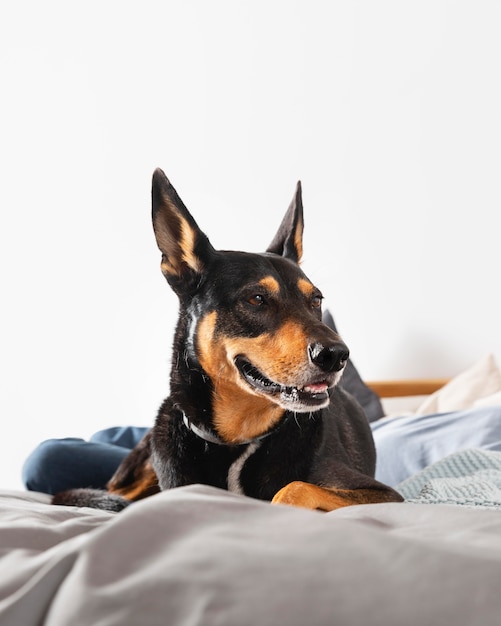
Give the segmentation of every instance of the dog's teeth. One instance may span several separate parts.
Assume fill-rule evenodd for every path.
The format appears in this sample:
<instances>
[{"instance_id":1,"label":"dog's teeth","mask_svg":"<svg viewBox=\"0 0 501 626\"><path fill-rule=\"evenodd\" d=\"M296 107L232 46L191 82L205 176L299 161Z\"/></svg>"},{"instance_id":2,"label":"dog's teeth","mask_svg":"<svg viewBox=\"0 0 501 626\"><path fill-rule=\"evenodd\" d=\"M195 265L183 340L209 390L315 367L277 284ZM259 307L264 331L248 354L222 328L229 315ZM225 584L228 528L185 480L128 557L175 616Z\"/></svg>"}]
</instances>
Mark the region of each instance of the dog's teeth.
<instances>
[{"instance_id":1,"label":"dog's teeth","mask_svg":"<svg viewBox=\"0 0 501 626\"><path fill-rule=\"evenodd\" d=\"M299 397L300 390L296 387L282 387L282 394L286 395L289 398L296 399L300 398Z\"/></svg>"}]
</instances>

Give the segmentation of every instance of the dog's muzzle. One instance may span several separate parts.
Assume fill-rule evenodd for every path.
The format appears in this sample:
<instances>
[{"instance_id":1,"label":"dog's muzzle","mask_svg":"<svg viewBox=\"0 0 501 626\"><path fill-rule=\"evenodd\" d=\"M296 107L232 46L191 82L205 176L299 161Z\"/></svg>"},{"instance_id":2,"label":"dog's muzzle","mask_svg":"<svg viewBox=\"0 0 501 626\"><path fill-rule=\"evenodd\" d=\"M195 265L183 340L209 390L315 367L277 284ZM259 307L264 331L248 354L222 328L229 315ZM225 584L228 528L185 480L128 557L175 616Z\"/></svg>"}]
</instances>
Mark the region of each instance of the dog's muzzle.
<instances>
[{"instance_id":1,"label":"dog's muzzle","mask_svg":"<svg viewBox=\"0 0 501 626\"><path fill-rule=\"evenodd\" d=\"M243 380L257 393L268 396L285 409L297 412L305 412L325 407L329 402L329 389L336 385L340 378L348 357L348 350L345 345L340 343L335 346L326 347L316 344L310 345L309 355L310 363L309 374L305 373L303 382L293 385L288 385L279 383L268 378L241 354L235 358L235 364Z\"/></svg>"}]
</instances>

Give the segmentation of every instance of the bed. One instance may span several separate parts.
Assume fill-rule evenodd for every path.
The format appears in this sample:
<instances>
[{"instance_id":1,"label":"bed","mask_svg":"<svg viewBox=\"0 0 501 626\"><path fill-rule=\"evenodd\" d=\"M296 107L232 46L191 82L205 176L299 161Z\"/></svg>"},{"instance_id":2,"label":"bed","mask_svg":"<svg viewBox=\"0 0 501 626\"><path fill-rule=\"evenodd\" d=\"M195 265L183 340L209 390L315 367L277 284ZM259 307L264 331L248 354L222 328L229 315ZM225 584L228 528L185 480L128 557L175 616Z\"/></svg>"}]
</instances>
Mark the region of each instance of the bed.
<instances>
[{"instance_id":1,"label":"bed","mask_svg":"<svg viewBox=\"0 0 501 626\"><path fill-rule=\"evenodd\" d=\"M425 457L417 471L403 463L408 476L398 483L407 500L403 503L352 506L327 513L271 504L199 484L164 492L142 501L117 514L89 509L51 506L47 495L29 492L0 492L0 625L45 626L258 625L311 626L329 624L398 626L499 624L501 619L501 404L501 377L491 357L450 381L440 380L366 384L367 389L384 403L407 398L418 404L405 412L400 406L394 416L385 405L384 416L372 421L376 441L406 441L406 425L435 424L427 443L441 439L440 427L445 424L447 445L432 457ZM449 432L455 432L454 416L470 425L471 439L450 442ZM403 459L414 453L403 446Z\"/></svg>"}]
</instances>

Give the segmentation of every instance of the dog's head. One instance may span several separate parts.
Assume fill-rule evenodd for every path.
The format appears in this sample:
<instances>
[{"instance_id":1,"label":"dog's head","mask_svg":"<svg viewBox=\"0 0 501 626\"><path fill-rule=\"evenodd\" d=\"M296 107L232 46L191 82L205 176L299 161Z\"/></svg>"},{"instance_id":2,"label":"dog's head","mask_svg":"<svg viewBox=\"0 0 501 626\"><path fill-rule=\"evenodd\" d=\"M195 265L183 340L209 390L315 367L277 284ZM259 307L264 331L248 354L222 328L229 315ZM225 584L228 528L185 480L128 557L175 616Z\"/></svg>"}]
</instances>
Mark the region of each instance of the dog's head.
<instances>
[{"instance_id":1,"label":"dog's head","mask_svg":"<svg viewBox=\"0 0 501 626\"><path fill-rule=\"evenodd\" d=\"M322 322L322 294L299 268L302 251L303 222L301 188L299 182L293 199L279 229L267 251L262 254L215 250L197 224L162 171L156 170L153 177L152 196L154 230L158 246L162 254L161 268L167 280L180 299L182 310L190 317L186 333L185 357L198 364L210 379L213 387L214 421L218 431L227 441L233 442L261 435L279 420L284 411L313 412L329 404L329 391L339 380L348 358L348 350L337 334ZM234 419L235 414L245 415L239 422Z\"/></svg>"}]
</instances>

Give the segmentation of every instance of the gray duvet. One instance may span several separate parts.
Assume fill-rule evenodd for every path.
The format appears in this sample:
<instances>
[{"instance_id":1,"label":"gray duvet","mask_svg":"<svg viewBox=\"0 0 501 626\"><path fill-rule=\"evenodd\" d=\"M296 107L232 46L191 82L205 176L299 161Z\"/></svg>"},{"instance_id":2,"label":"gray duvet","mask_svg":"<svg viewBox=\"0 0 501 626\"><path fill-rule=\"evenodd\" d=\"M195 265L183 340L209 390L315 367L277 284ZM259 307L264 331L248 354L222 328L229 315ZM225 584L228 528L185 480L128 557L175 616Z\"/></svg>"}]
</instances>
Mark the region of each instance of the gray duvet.
<instances>
[{"instance_id":1,"label":"gray duvet","mask_svg":"<svg viewBox=\"0 0 501 626\"><path fill-rule=\"evenodd\" d=\"M0 624L18 626L137 626L164 625L291 626L344 625L354 626L501 625L501 512L437 504L383 504L348 507L328 514L273 505L199 485L165 492L134 505L120 514L47 505L48 496L20 492L0 494Z\"/></svg>"}]
</instances>

